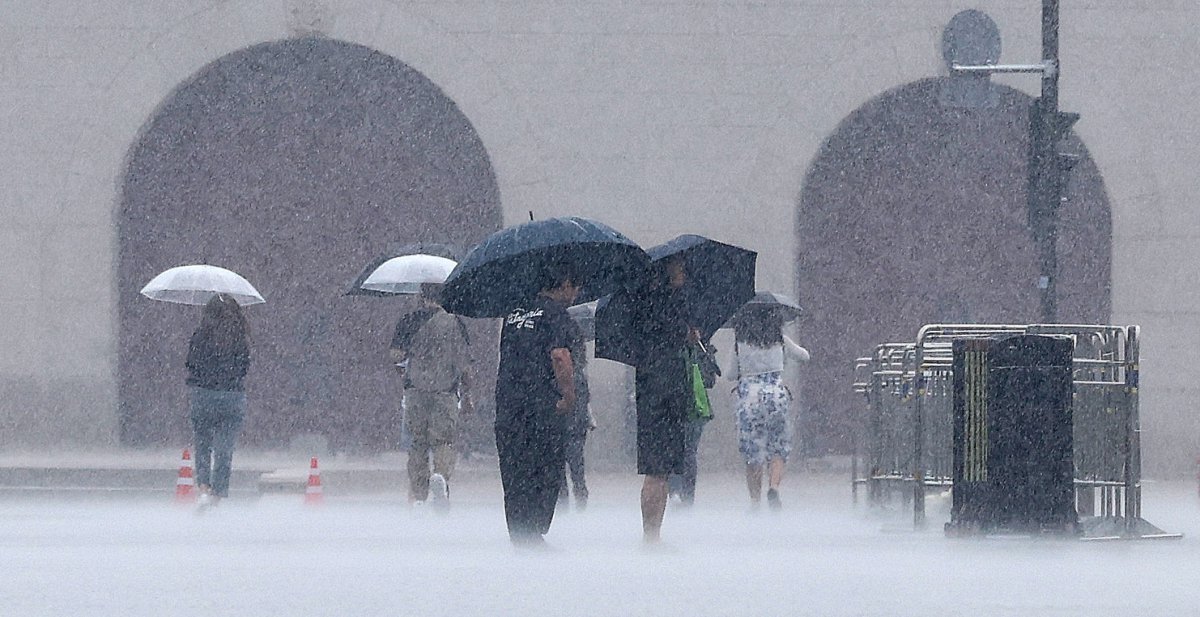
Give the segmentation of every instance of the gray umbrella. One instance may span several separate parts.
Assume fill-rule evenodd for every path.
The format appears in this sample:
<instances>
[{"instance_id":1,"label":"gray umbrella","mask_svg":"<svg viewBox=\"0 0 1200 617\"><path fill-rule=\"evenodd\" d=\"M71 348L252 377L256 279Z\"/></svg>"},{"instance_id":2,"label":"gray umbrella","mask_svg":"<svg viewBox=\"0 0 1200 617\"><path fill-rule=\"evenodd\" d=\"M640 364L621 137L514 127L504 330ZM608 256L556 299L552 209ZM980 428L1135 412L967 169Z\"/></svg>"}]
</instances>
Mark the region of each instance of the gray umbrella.
<instances>
[{"instance_id":1,"label":"gray umbrella","mask_svg":"<svg viewBox=\"0 0 1200 617\"><path fill-rule=\"evenodd\" d=\"M724 327L729 328L736 327L738 321L746 319L760 320L766 318L773 318L781 324L791 322L800 316L803 310L796 301L785 295L769 291L757 291L752 299L745 303L726 323Z\"/></svg>"}]
</instances>

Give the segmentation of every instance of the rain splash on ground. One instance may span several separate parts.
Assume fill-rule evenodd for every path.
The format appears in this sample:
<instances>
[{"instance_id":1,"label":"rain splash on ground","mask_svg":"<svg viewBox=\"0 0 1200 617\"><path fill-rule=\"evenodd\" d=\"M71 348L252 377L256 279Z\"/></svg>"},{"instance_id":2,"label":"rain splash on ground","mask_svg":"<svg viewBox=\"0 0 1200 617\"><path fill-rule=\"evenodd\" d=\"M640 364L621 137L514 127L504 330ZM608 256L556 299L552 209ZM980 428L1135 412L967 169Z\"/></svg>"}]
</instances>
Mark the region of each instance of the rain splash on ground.
<instances>
[{"instance_id":1,"label":"rain splash on ground","mask_svg":"<svg viewBox=\"0 0 1200 617\"><path fill-rule=\"evenodd\" d=\"M298 494L234 499L201 516L169 504L169 497L91 499L0 495L0 594L7 617L57 615L106 616L455 615L614 615L695 616L771 615L988 616L1011 615L1189 615L1200 607L1200 504L1192 482L1147 483L1145 517L1166 530L1187 533L1182 540L1092 543L1022 538L948 539L940 532L944 505L932 500L929 531L906 530L904 514L882 515L851 506L848 484L839 478L797 475L789 478L782 514L749 510L735 476L702 476L697 507L668 512L662 548L647 550L641 547L636 478L627 474L593 477L593 500L586 512L561 511L549 536L550 550L530 553L515 550L506 540L497 481L484 477L456 485L452 512L442 517L425 508L409 509L398 494L328 498L323 508L304 507Z\"/></svg>"}]
</instances>

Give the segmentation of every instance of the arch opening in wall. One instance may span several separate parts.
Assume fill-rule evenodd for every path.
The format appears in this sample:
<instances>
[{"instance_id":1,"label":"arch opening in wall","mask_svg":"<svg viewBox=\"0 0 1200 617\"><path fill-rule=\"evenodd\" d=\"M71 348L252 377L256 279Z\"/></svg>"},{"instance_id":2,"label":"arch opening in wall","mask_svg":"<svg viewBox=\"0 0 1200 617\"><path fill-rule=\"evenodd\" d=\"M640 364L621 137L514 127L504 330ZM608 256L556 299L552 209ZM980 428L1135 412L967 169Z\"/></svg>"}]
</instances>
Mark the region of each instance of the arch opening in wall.
<instances>
[{"instance_id":1,"label":"arch opening in wall","mask_svg":"<svg viewBox=\"0 0 1200 617\"><path fill-rule=\"evenodd\" d=\"M928 323L1035 323L1040 321L1039 264L1027 221L1026 188L1030 96L1002 85L971 83L964 91L947 76L906 84L871 100L845 118L821 148L804 179L797 215L797 294L806 311L798 326L815 360L803 373L807 446L815 453L850 450L851 436L866 407L852 389L854 359L870 355L878 343L913 341L921 325ZM1108 323L1111 303L1111 212L1100 171L1074 133L1065 145L1081 155L1068 180L1058 233L1058 321L1065 323ZM959 106L962 95L985 104Z\"/></svg>"},{"instance_id":2,"label":"arch opening in wall","mask_svg":"<svg viewBox=\"0 0 1200 617\"><path fill-rule=\"evenodd\" d=\"M362 266L400 244L444 243L464 250L501 226L499 192L488 154L468 118L433 82L399 60L362 46L315 36L261 44L229 54L206 66L169 96L146 125L128 154L118 217L119 420L122 444L140 446L176 443L188 435L184 359L188 338L198 319L198 309L148 301L136 291L157 272L182 263L206 262L230 268L249 278L267 298L267 304L246 309L253 336L253 364L247 380L248 410L243 432L246 441L265 447L282 446L305 434L327 439L336 450L382 450L399 442L400 387L386 351L397 316L413 307L408 299L344 296Z\"/></svg>"}]
</instances>

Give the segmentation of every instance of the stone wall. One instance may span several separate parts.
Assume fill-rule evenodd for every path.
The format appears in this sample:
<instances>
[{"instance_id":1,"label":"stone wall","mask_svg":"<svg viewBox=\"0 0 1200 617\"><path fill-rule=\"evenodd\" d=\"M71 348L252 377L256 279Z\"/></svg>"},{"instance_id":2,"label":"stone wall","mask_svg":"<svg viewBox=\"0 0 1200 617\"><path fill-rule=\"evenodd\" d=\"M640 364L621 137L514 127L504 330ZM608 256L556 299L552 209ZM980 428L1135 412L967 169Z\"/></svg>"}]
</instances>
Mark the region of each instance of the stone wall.
<instances>
[{"instance_id":1,"label":"stone wall","mask_svg":"<svg viewBox=\"0 0 1200 617\"><path fill-rule=\"evenodd\" d=\"M597 217L650 244L690 230L760 250L759 287L790 291L794 280L794 223L804 173L821 144L846 115L886 89L942 72L938 45L945 22L964 7L985 10L1000 25L1006 62L1032 62L1039 55L1039 3L1034 0L991 0L964 6L951 2L893 1L886 12L869 0L629 2L357 1L282 0L55 2L9 0L0 27L0 312L0 444L6 447L75 443L96 447L114 446L116 419L116 297L138 291L116 287L114 215L126 157L142 127L172 91L209 62L255 43L314 33L374 48L407 63L438 85L471 120L492 160L508 222L570 213ZM1144 326L1142 397L1145 459L1150 473L1188 470L1200 445L1200 423L1190 409L1200 388L1187 368L1200 360L1196 278L1200 212L1195 207L1198 125L1180 123L1192 115L1200 80L1190 64L1200 42L1191 30L1200 8L1183 0L1076 1L1062 7L1062 107L1084 115L1076 128L1103 175L1113 210L1113 323ZM1016 75L1003 82L1033 94L1037 80Z\"/></svg>"}]
</instances>

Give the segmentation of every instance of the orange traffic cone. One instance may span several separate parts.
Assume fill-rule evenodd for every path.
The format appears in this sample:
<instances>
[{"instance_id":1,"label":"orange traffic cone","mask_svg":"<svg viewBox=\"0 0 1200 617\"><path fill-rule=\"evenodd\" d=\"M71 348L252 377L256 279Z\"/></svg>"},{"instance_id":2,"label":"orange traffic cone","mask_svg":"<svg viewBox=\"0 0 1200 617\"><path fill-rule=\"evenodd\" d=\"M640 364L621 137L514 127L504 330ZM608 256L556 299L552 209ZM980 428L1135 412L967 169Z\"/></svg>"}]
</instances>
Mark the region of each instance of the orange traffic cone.
<instances>
[{"instance_id":1,"label":"orange traffic cone","mask_svg":"<svg viewBox=\"0 0 1200 617\"><path fill-rule=\"evenodd\" d=\"M323 493L317 457L312 457L310 463L310 470L305 493L305 504L310 505L318 505L323 503Z\"/></svg>"},{"instance_id":2,"label":"orange traffic cone","mask_svg":"<svg viewBox=\"0 0 1200 617\"><path fill-rule=\"evenodd\" d=\"M183 451L175 489L175 502L182 504L186 504L195 503L196 497L195 484L193 474L193 466L189 449L185 448Z\"/></svg>"}]
</instances>

